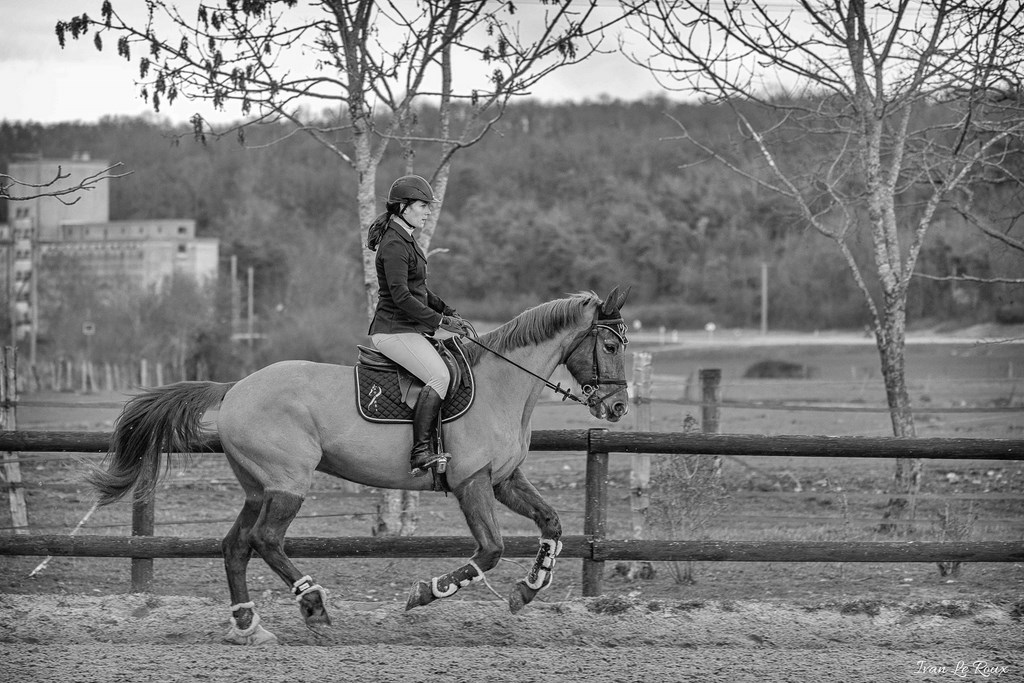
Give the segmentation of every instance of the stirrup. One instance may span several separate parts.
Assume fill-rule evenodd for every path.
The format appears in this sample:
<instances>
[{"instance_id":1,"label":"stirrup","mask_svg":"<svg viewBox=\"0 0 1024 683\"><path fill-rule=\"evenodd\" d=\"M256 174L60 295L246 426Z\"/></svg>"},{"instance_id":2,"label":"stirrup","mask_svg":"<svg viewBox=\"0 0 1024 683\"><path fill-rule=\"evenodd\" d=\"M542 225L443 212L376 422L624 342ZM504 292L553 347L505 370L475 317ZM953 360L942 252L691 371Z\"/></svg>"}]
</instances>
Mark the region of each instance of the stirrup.
<instances>
[{"instance_id":1,"label":"stirrup","mask_svg":"<svg viewBox=\"0 0 1024 683\"><path fill-rule=\"evenodd\" d=\"M450 455L446 453L429 453L425 463L411 468L410 475L414 477L418 477L430 473L431 470L436 468L437 474L445 474L448 463L450 459Z\"/></svg>"}]
</instances>

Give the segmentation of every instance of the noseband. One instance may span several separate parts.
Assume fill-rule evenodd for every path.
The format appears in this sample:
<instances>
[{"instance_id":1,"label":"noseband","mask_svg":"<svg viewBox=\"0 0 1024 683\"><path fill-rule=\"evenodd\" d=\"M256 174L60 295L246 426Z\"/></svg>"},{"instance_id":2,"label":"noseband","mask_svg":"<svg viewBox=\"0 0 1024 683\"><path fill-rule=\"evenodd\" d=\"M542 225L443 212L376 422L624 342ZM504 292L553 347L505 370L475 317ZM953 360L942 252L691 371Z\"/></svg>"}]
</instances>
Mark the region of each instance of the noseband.
<instances>
[{"instance_id":1,"label":"noseband","mask_svg":"<svg viewBox=\"0 0 1024 683\"><path fill-rule=\"evenodd\" d=\"M576 379L580 384L585 398L582 402L589 407L595 406L610 396L623 391L627 384L625 379L610 378L602 376L598 356L598 329L606 329L616 336L624 347L629 343L626 337L626 326L622 317L618 318L599 319L593 323L587 331L581 334L563 358L562 363L569 367L568 363L586 339L593 336L593 341L590 378L586 380ZM610 391L599 393L600 385L611 385L619 387Z\"/></svg>"}]
</instances>

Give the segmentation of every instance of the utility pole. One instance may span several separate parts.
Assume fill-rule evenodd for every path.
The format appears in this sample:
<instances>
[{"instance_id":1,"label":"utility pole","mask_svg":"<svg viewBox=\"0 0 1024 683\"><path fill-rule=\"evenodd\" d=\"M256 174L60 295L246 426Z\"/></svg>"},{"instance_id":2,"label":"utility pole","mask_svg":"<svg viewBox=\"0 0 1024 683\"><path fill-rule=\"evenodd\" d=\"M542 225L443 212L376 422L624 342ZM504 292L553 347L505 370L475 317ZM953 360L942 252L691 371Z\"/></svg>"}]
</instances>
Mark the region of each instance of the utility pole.
<instances>
[{"instance_id":1,"label":"utility pole","mask_svg":"<svg viewBox=\"0 0 1024 683\"><path fill-rule=\"evenodd\" d=\"M247 270L248 280L247 322L247 335L250 354L251 356L254 343L254 323L253 319L254 309L254 266L249 266Z\"/></svg>"},{"instance_id":2,"label":"utility pole","mask_svg":"<svg viewBox=\"0 0 1024 683\"><path fill-rule=\"evenodd\" d=\"M231 325L230 334L233 336L239 332L240 322L240 296L238 280L238 262L237 255L232 254L230 258L230 275L231 317Z\"/></svg>"},{"instance_id":3,"label":"utility pole","mask_svg":"<svg viewBox=\"0 0 1024 683\"><path fill-rule=\"evenodd\" d=\"M38 283L39 255L38 251L39 245L39 225L38 212L32 216L29 232L29 248L30 270L28 274L30 291L29 298L30 327L29 346L29 372L34 374L37 361L37 342L39 326L39 318L40 314L37 281Z\"/></svg>"},{"instance_id":4,"label":"utility pole","mask_svg":"<svg viewBox=\"0 0 1024 683\"><path fill-rule=\"evenodd\" d=\"M768 326L768 267L767 262L761 262L761 315L760 319L761 323L761 335L766 337Z\"/></svg>"},{"instance_id":5,"label":"utility pole","mask_svg":"<svg viewBox=\"0 0 1024 683\"><path fill-rule=\"evenodd\" d=\"M17 345L17 311L15 303L14 268L14 248L13 225L7 228L8 232L3 235L3 241L5 253L5 279L6 299L8 308L7 313L10 326L10 346L15 349Z\"/></svg>"}]
</instances>

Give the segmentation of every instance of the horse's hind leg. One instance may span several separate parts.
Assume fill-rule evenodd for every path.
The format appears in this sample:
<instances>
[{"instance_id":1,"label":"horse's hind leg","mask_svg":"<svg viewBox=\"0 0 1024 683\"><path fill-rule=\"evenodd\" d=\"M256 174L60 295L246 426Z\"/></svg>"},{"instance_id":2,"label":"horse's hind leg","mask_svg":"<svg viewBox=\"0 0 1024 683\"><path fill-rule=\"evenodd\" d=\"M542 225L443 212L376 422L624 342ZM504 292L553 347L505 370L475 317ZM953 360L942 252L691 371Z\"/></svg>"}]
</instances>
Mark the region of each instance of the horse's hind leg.
<instances>
[{"instance_id":1,"label":"horse's hind leg","mask_svg":"<svg viewBox=\"0 0 1024 683\"><path fill-rule=\"evenodd\" d=\"M250 600L246 577L246 569L252 553L250 542L251 529L258 518L263 502L261 494L254 490L249 490L243 507L230 531L222 542L222 549L231 599L231 626L224 640L229 643L244 645L276 644L277 638L261 626L259 617L255 610L255 603Z\"/></svg>"},{"instance_id":2,"label":"horse's hind leg","mask_svg":"<svg viewBox=\"0 0 1024 683\"><path fill-rule=\"evenodd\" d=\"M284 553L284 539L288 528L300 509L304 498L292 492L267 490L265 494L260 514L252 530L250 544L261 556L271 569L287 583L296 597L300 610L307 626L331 625L326 609L326 591L308 576L304 576Z\"/></svg>"},{"instance_id":3,"label":"horse's hind leg","mask_svg":"<svg viewBox=\"0 0 1024 683\"><path fill-rule=\"evenodd\" d=\"M518 514L531 518L537 525L541 535L539 551L535 561L526 578L516 583L509 596L509 608L514 613L533 600L540 590L550 585L556 557L561 550L560 538L562 531L557 512L542 498L537 490L518 467L509 478L494 487L496 499Z\"/></svg>"},{"instance_id":4,"label":"horse's hind leg","mask_svg":"<svg viewBox=\"0 0 1024 683\"><path fill-rule=\"evenodd\" d=\"M491 482L490 467L484 467L457 486L454 491L472 534L477 542L477 549L468 563L429 582L419 581L413 588L408 599L406 609L427 605L437 599L452 596L461 588L483 578L484 573L496 566L503 552L503 544L494 509L494 492Z\"/></svg>"}]
</instances>

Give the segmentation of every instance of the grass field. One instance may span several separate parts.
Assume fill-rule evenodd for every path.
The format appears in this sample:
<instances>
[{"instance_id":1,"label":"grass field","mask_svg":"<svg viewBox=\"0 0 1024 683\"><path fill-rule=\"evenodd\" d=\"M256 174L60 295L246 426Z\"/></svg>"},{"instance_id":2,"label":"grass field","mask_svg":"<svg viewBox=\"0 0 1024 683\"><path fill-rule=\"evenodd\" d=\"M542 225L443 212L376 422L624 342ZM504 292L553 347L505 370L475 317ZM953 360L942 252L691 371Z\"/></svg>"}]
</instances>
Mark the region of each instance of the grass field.
<instances>
[{"instance_id":1,"label":"grass field","mask_svg":"<svg viewBox=\"0 0 1024 683\"><path fill-rule=\"evenodd\" d=\"M885 436L891 434L874 346L858 341L763 345L754 340L694 340L662 344L652 338L634 341L629 350L653 353L654 393L652 428L656 431L679 431L687 413L699 418L697 372L701 367L722 369L721 432L743 434L796 434ZM836 459L824 452L819 458L733 457L723 459L724 509L708 521L700 534L718 540L887 540L877 530L895 464L889 459ZM605 592L666 597L782 597L795 600L823 600L839 595L890 598L964 596L1004 601L1018 598L1024 588L1024 566L1004 563L967 566L957 578L941 577L935 565L887 564L702 563L693 568L696 583L677 584L669 567L661 567L653 581L630 581L608 566ZM911 344L907 354L908 377L920 436L1024 439L1024 345L962 343ZM955 523L965 539L1020 541L1024 535L1024 463L1017 461L926 461L923 493L910 539L951 541ZM222 537L241 504L240 490L221 457L204 457L189 471L172 473L158 492L157 535ZM89 510L93 499L80 480L88 460L46 454L25 454L21 460L33 533L68 533ZM128 587L127 560L56 558L32 579L27 576L42 558L0 557L1 592L122 592ZM402 599L412 580L450 568L451 560L305 560L300 565L326 585L372 600ZM368 535L378 493L318 474L301 516L291 528L291 535ZM18 410L18 428L109 431L119 410L107 406L123 396L62 394L21 397L30 403ZM535 452L527 462L526 473L560 512L566 534L582 534L584 459L581 454ZM219 560L157 560L158 593L224 596L223 570ZM611 456L608 536L631 538L629 499L630 455ZM453 497L423 494L420 503L418 535L460 535L467 532ZM535 412L534 429L604 427L578 406L544 401ZM121 504L96 511L80 533L125 535L130 532L130 505ZM792 362L808 368L808 379L745 379L747 368L764 360ZM578 591L579 561L562 560L553 600ZM258 561L252 565L251 582L255 591L284 592L277 579ZM532 523L503 509L500 518L505 535L535 535ZM504 587L522 574L525 564L509 560L492 572L489 580ZM30 406L44 399L81 403L81 408ZM637 427L630 416L610 428L629 432ZM481 588L474 588L466 598L481 599ZM0 527L11 525L5 506Z\"/></svg>"}]
</instances>

